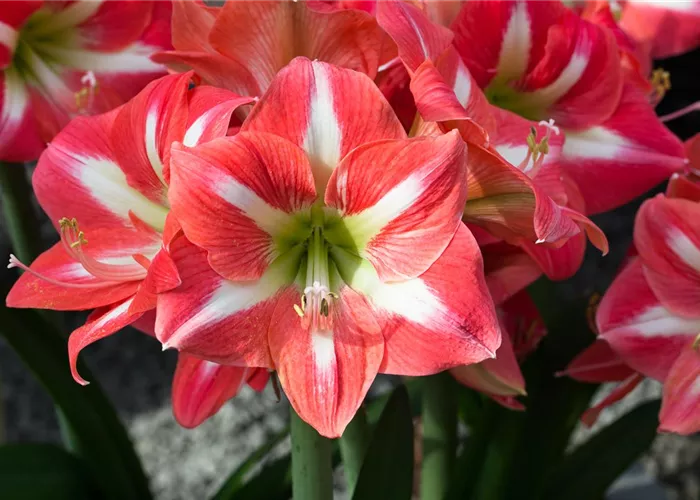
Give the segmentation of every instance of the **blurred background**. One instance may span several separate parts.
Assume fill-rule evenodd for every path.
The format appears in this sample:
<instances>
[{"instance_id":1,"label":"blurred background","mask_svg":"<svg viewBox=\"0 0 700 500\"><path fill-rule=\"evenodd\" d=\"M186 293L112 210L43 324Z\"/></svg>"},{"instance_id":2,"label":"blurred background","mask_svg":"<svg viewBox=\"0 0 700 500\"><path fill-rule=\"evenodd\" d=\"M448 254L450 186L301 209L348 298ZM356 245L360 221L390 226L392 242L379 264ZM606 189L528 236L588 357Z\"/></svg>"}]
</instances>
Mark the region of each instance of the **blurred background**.
<instances>
[{"instance_id":1,"label":"blurred background","mask_svg":"<svg viewBox=\"0 0 700 500\"><path fill-rule=\"evenodd\" d=\"M260 395L246 387L215 416L194 430L183 429L175 421L170 410L170 386L176 360L176 352L162 352L159 342L129 328L86 349L82 355L127 426L149 476L156 498L166 500L201 498L216 491L230 471L250 453L283 427L287 420L287 404L278 401L270 386ZM638 464L611 489L610 500L700 500L700 435L686 438L672 435L658 435L652 448ZM9 442L60 442L60 431L51 400L7 345L0 338L0 434ZM602 274L609 274L631 243L633 219L641 199L613 212L593 218L610 239L611 251L609 258L601 258L598 251L590 251L585 264L566 287L572 295L585 294ZM696 73L700 63L700 49L683 56L657 62L656 66L670 71L672 88L657 109L661 116L700 100L700 84ZM660 396L660 387L652 381L646 381L625 400L605 412L597 425L603 425L642 401ZM667 123L683 141L700 129L700 111ZM82 324L87 314L61 314L63 331L68 332ZM0 287L5 289L17 278L16 269L3 269L0 273ZM46 249L57 240L57 235L45 219L42 226ZM0 233L0 259L9 256L10 250L3 227ZM575 439L587 439L595 430L580 429ZM388 380L378 379L378 384L390 384ZM595 401L604 397L604 387ZM655 191L663 192L663 185Z\"/></svg>"}]
</instances>

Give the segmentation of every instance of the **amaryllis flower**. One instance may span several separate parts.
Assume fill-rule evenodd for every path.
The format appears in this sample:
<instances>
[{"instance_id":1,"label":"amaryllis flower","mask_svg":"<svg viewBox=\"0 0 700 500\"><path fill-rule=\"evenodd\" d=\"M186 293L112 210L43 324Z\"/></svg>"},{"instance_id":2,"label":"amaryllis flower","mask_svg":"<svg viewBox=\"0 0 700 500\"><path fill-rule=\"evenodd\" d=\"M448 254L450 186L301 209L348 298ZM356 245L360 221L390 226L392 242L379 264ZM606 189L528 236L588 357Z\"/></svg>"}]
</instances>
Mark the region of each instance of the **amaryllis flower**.
<instances>
[{"instance_id":1,"label":"amaryllis flower","mask_svg":"<svg viewBox=\"0 0 700 500\"><path fill-rule=\"evenodd\" d=\"M629 73L622 64L615 31L580 17L561 2L516 0L499 2L467 1L451 26L454 33L454 44L466 66L491 103L525 117L540 120L554 119L566 137L560 161L563 172L573 180L581 195L586 215L612 209L630 201L669 177L675 171L682 170L685 160L680 141L671 134L656 117L648 98L635 81L625 81ZM485 24L482 19L493 19Z\"/></svg>"},{"instance_id":2,"label":"amaryllis flower","mask_svg":"<svg viewBox=\"0 0 700 500\"><path fill-rule=\"evenodd\" d=\"M298 58L281 71L243 124L240 134L192 147L173 146L169 201L186 237L173 240L171 248L183 285L158 297L156 333L165 346L220 363L274 369L296 412L325 436L339 436L356 411L377 373L426 375L493 357L501 341L497 318L484 281L481 256L477 244L460 219L465 197L466 148L456 132L439 137L409 139L386 101L368 76L321 62Z\"/></svg>"},{"instance_id":3,"label":"amaryllis flower","mask_svg":"<svg viewBox=\"0 0 700 500\"><path fill-rule=\"evenodd\" d=\"M552 121L532 122L507 111L491 106L450 42L453 33L430 22L420 10L408 4L399 2L386 2L378 4L378 21L397 43L400 56L411 75L411 87L420 116L427 122L435 122L438 127L413 127L431 133L457 129L468 145L470 154L467 178L468 200L464 210L465 222L483 227L497 237L521 246L551 279L562 279L571 276L582 262L586 244L586 234L603 252L607 251L607 242L599 229L580 213L585 209L576 188L559 168L559 159L564 139L559 129ZM538 271L519 274L538 276ZM517 292L519 288L510 287L509 293Z\"/></svg>"},{"instance_id":4,"label":"amaryllis flower","mask_svg":"<svg viewBox=\"0 0 700 500\"><path fill-rule=\"evenodd\" d=\"M169 2L131 1L114 1L102 2L82 0L74 2L42 1L4 1L0 19L0 160L25 161L37 158L47 143L74 116L106 112L127 101L153 79L165 74L165 68L149 58L154 52L170 48L170 22L171 8Z\"/></svg>"},{"instance_id":5,"label":"amaryllis flower","mask_svg":"<svg viewBox=\"0 0 700 500\"><path fill-rule=\"evenodd\" d=\"M260 96L267 89L277 72L297 56L304 56L362 72L374 78L379 64L384 41L383 35L370 13L352 9L343 9L328 2L254 1L250 2L228 1L221 7L209 7L198 1L178 0L174 3L173 26L173 51L160 54L155 59L175 68L193 68L207 83L231 90L241 95Z\"/></svg>"},{"instance_id":6,"label":"amaryllis flower","mask_svg":"<svg viewBox=\"0 0 700 500\"><path fill-rule=\"evenodd\" d=\"M685 434L700 431L697 408L700 401L700 354L697 349L700 329L700 308L697 303L700 296L700 227L697 223L700 212L700 205L697 201L659 196L642 204L635 225L635 245L640 255L619 276L605 295L597 314L597 322L601 337L605 339L625 363L638 372L664 382L664 396L660 429Z\"/></svg>"},{"instance_id":7,"label":"amaryllis flower","mask_svg":"<svg viewBox=\"0 0 700 500\"><path fill-rule=\"evenodd\" d=\"M157 294L179 285L180 279L167 250L170 241L180 228L168 214L169 145L176 140L191 145L226 135L231 115L237 106L251 101L220 89L201 87L188 90L191 74L165 77L150 84L128 104L103 115L76 118L54 139L39 160L33 179L34 190L41 205L60 232L61 242L41 255L29 268L12 257L9 265L22 267L25 271L7 297L7 306L68 310L95 309L84 325L72 333L69 340L69 357L73 376L79 382L85 384L75 368L78 354L84 347L137 321L140 328L152 332L153 319L143 317L155 308ZM217 402L201 399L220 395L215 392L240 386L244 372L236 367L213 368L205 361L186 359L187 367L177 370L193 374L176 376L175 414L184 425L193 426L210 414ZM193 390L208 381L219 384L206 394ZM228 387L220 387L226 379L233 379Z\"/></svg>"}]
</instances>

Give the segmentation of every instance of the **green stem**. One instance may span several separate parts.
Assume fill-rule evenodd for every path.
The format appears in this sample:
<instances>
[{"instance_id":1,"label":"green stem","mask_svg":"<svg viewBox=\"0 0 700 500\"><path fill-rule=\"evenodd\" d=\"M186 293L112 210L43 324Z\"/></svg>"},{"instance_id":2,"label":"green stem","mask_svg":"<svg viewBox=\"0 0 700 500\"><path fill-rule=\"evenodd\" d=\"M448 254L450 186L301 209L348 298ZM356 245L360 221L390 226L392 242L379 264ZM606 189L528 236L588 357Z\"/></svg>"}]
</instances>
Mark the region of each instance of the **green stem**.
<instances>
[{"instance_id":1,"label":"green stem","mask_svg":"<svg viewBox=\"0 0 700 500\"><path fill-rule=\"evenodd\" d=\"M39 255L41 247L40 229L32 202L33 198L31 184L28 178L26 168L21 164L0 162L0 191L2 195L2 206L8 234L15 254L21 261L28 265Z\"/></svg>"},{"instance_id":2,"label":"green stem","mask_svg":"<svg viewBox=\"0 0 700 500\"><path fill-rule=\"evenodd\" d=\"M333 496L332 466L331 464L332 448L330 440L319 435L317 431L301 419L292 408L290 408L291 418L292 464L292 488L294 500L331 500Z\"/></svg>"},{"instance_id":3,"label":"green stem","mask_svg":"<svg viewBox=\"0 0 700 500\"><path fill-rule=\"evenodd\" d=\"M346 428L339 441L340 450L342 458L344 470L344 474L347 486L348 498L351 498L364 460L371 436L366 413L363 407L360 407L353 418Z\"/></svg>"},{"instance_id":4,"label":"green stem","mask_svg":"<svg viewBox=\"0 0 700 500\"><path fill-rule=\"evenodd\" d=\"M423 454L421 476L421 498L425 500L439 500L445 497L450 484L456 457L457 438L456 434L457 424L457 395L452 377L447 373L442 373L425 378L422 398Z\"/></svg>"},{"instance_id":5,"label":"green stem","mask_svg":"<svg viewBox=\"0 0 700 500\"><path fill-rule=\"evenodd\" d=\"M5 425L4 410L4 406L2 390L2 381L0 378L0 446L5 442Z\"/></svg>"}]
</instances>

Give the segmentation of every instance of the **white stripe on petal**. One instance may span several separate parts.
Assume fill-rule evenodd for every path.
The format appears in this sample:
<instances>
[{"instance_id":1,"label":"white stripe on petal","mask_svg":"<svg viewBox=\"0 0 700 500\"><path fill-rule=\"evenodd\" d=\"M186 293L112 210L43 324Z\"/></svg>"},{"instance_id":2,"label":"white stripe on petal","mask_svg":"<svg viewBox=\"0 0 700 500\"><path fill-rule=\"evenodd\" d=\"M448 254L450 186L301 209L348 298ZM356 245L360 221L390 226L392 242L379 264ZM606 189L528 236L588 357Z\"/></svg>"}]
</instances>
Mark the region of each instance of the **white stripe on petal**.
<instances>
[{"instance_id":1,"label":"white stripe on petal","mask_svg":"<svg viewBox=\"0 0 700 500\"><path fill-rule=\"evenodd\" d=\"M128 221L130 209L139 218L154 228L162 231L168 211L165 207L154 203L128 184L125 174L115 163L107 159L88 157L77 155L71 155L74 163L73 174L79 183L84 186L98 203L118 216Z\"/></svg>"},{"instance_id":2,"label":"white stripe on petal","mask_svg":"<svg viewBox=\"0 0 700 500\"><path fill-rule=\"evenodd\" d=\"M279 234L283 229L289 225L292 216L283 211L272 206L267 203L248 187L238 182L233 178L228 175L211 179L218 195L230 204L236 207L252 220L263 230L272 235Z\"/></svg>"},{"instance_id":3,"label":"white stripe on petal","mask_svg":"<svg viewBox=\"0 0 700 500\"><path fill-rule=\"evenodd\" d=\"M11 57L14 52L16 46L18 38L18 31L8 24L0 20L0 45L6 46Z\"/></svg>"},{"instance_id":4,"label":"white stripe on petal","mask_svg":"<svg viewBox=\"0 0 700 500\"><path fill-rule=\"evenodd\" d=\"M216 109L212 109L198 117L187 130L183 139L183 145L189 147L194 147L199 141L205 129L205 127L210 116L216 113Z\"/></svg>"},{"instance_id":5,"label":"white stripe on petal","mask_svg":"<svg viewBox=\"0 0 700 500\"><path fill-rule=\"evenodd\" d=\"M23 81L14 69L8 68L5 72L3 95L3 100L0 107L0 149L9 141L14 140L14 132L19 125L24 115L29 104L29 95Z\"/></svg>"},{"instance_id":6,"label":"white stripe on petal","mask_svg":"<svg viewBox=\"0 0 700 500\"><path fill-rule=\"evenodd\" d=\"M442 302L421 279L417 278L400 282L388 283L382 283L372 291L371 298L375 305L380 308L406 318L415 323L431 328L440 326L434 322L434 318L441 317L449 320L449 311Z\"/></svg>"},{"instance_id":7,"label":"white stripe on petal","mask_svg":"<svg viewBox=\"0 0 700 500\"><path fill-rule=\"evenodd\" d=\"M555 81L548 86L528 94L533 99L542 104L548 105L557 101L569 92L580 79L584 73L588 65L592 49L592 42L585 36L581 36L578 41L577 45L572 56L567 65L560 74Z\"/></svg>"},{"instance_id":8,"label":"white stripe on petal","mask_svg":"<svg viewBox=\"0 0 700 500\"><path fill-rule=\"evenodd\" d=\"M304 137L303 147L307 152L312 164L317 193L322 197L327 185L328 179L340 160L341 144L342 139L341 128L335 112L334 97L331 84L325 67L321 64L314 61L312 65L314 76L314 88L312 92L310 103L310 113L306 133Z\"/></svg>"},{"instance_id":9,"label":"white stripe on petal","mask_svg":"<svg viewBox=\"0 0 700 500\"><path fill-rule=\"evenodd\" d=\"M102 52L58 47L42 46L43 49L66 65L76 70L91 71L98 74L133 73L148 73L165 72L164 66L151 60L151 55L162 49L141 44L137 42L122 50L114 52Z\"/></svg>"},{"instance_id":10,"label":"white stripe on petal","mask_svg":"<svg viewBox=\"0 0 700 500\"><path fill-rule=\"evenodd\" d=\"M615 158L627 148L635 146L623 137L618 135L613 132L602 127L593 127L583 132L567 132L563 150L564 157L572 159L597 159L610 160Z\"/></svg>"},{"instance_id":11,"label":"white stripe on petal","mask_svg":"<svg viewBox=\"0 0 700 500\"><path fill-rule=\"evenodd\" d=\"M511 11L511 16L506 29L500 51L497 72L498 78L509 79L516 79L521 77L525 72L528 65L531 46L531 32L530 19L528 13L527 1L519 1ZM488 23L488 19L483 21Z\"/></svg>"},{"instance_id":12,"label":"white stripe on petal","mask_svg":"<svg viewBox=\"0 0 700 500\"><path fill-rule=\"evenodd\" d=\"M691 337L695 337L700 329L700 320L696 319L687 319L673 315L669 310L662 306L654 306L649 308L628 322L642 337L650 338L657 337L670 337L685 334Z\"/></svg>"},{"instance_id":13,"label":"white stripe on petal","mask_svg":"<svg viewBox=\"0 0 700 500\"><path fill-rule=\"evenodd\" d=\"M471 80L467 69L461 60L460 60L458 64L453 87L454 92L458 100L463 107L465 107L469 101L471 90Z\"/></svg>"},{"instance_id":14,"label":"white stripe on petal","mask_svg":"<svg viewBox=\"0 0 700 500\"><path fill-rule=\"evenodd\" d=\"M318 370L323 373L329 372L334 366L336 358L334 341L332 332L315 332L311 334L311 341L315 364Z\"/></svg>"},{"instance_id":15,"label":"white stripe on petal","mask_svg":"<svg viewBox=\"0 0 700 500\"><path fill-rule=\"evenodd\" d=\"M145 129L145 145L148 158L154 171L161 181L165 185L163 174L163 164L159 155L157 142L158 112L156 104L155 109L150 110L147 114Z\"/></svg>"},{"instance_id":16,"label":"white stripe on petal","mask_svg":"<svg viewBox=\"0 0 700 500\"><path fill-rule=\"evenodd\" d=\"M671 226L667 234L666 239L669 246L678 257L687 265L700 272L700 251L693 241L689 238L680 230L677 227Z\"/></svg>"},{"instance_id":17,"label":"white stripe on petal","mask_svg":"<svg viewBox=\"0 0 700 500\"><path fill-rule=\"evenodd\" d=\"M106 325L110 322L116 319L126 313L134 299L131 298L99 318L91 327L94 330L100 329Z\"/></svg>"}]
</instances>

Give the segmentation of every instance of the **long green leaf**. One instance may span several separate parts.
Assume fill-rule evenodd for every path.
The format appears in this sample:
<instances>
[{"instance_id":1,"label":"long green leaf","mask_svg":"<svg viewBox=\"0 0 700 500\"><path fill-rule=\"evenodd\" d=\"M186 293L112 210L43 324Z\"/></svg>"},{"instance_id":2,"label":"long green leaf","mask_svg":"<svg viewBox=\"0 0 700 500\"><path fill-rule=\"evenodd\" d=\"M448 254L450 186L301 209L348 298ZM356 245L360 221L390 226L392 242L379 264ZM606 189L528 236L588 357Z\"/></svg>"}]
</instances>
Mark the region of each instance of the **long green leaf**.
<instances>
[{"instance_id":1,"label":"long green leaf","mask_svg":"<svg viewBox=\"0 0 700 500\"><path fill-rule=\"evenodd\" d=\"M273 435L269 440L256 450L232 473L224 484L211 500L225 500L231 498L244 487L246 481L246 477L253 468L257 465L280 443L289 435L289 427L285 427L283 430Z\"/></svg>"},{"instance_id":2,"label":"long green leaf","mask_svg":"<svg viewBox=\"0 0 700 500\"><path fill-rule=\"evenodd\" d=\"M0 189L2 206L8 235L14 252L20 260L28 264L39 255L41 247L40 226L37 222L34 208L32 204L32 191L27 169L22 163L10 163L0 162Z\"/></svg>"},{"instance_id":3,"label":"long green leaf","mask_svg":"<svg viewBox=\"0 0 700 500\"><path fill-rule=\"evenodd\" d=\"M658 401L643 403L602 430L567 456L547 482L548 486L544 496L544 500L558 500L564 498L568 500L587 500L593 498L601 498L613 482L638 459L643 452L648 449L656 435L660 405Z\"/></svg>"},{"instance_id":4,"label":"long green leaf","mask_svg":"<svg viewBox=\"0 0 700 500\"><path fill-rule=\"evenodd\" d=\"M92 500L99 498L96 493L90 472L82 461L57 446L46 444L13 444L0 447L0 498L23 500Z\"/></svg>"},{"instance_id":5,"label":"long green leaf","mask_svg":"<svg viewBox=\"0 0 700 500\"><path fill-rule=\"evenodd\" d=\"M348 494L351 495L353 491L363 463L371 435L366 412L365 407L360 407L351 421L338 441L342 458L344 475L346 483Z\"/></svg>"},{"instance_id":6,"label":"long green leaf","mask_svg":"<svg viewBox=\"0 0 700 500\"><path fill-rule=\"evenodd\" d=\"M353 496L353 500L399 500L411 498L413 486L413 430L410 401L406 388L402 385L395 389L385 407L381 417L374 430L358 479Z\"/></svg>"},{"instance_id":7,"label":"long green leaf","mask_svg":"<svg viewBox=\"0 0 700 500\"><path fill-rule=\"evenodd\" d=\"M68 366L66 343L49 323L34 311L7 308L3 302L0 306L0 333L31 370L46 389L70 425L82 456L88 464L105 499L126 500L151 499L146 477L130 440L109 401L95 382L86 387L79 386L72 378ZM89 380L93 379L86 367L81 364L80 371Z\"/></svg>"}]
</instances>

